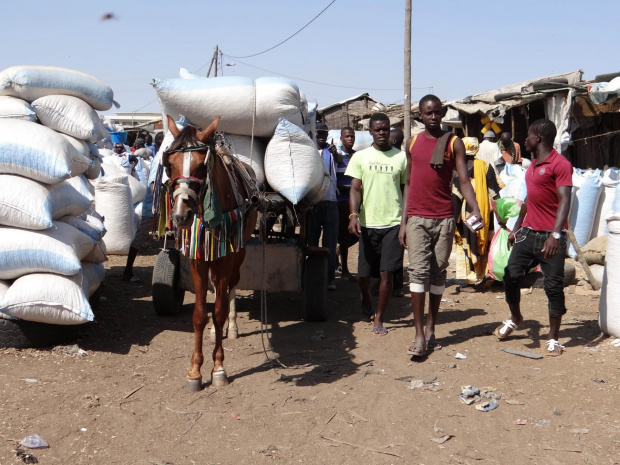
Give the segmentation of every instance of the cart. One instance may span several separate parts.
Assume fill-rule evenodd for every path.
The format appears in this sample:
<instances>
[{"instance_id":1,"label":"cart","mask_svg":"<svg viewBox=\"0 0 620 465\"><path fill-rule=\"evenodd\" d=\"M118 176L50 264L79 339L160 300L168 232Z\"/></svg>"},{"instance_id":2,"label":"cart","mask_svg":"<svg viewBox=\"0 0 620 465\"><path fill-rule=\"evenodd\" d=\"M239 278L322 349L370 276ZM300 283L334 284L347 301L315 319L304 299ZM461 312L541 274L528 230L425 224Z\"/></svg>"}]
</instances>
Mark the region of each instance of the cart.
<instances>
[{"instance_id":1,"label":"cart","mask_svg":"<svg viewBox=\"0 0 620 465\"><path fill-rule=\"evenodd\" d=\"M295 209L291 203L275 193L267 193L265 197L263 210L259 215L259 223L264 225L262 234L257 230L245 245L246 256L240 270L240 280L235 289L259 291L264 289L268 292L303 292L304 296L303 317L305 321L324 321L328 318L327 299L327 260L329 252L327 248L306 246L306 215L312 207L308 204L301 204ZM190 270L190 260L174 248L174 239L166 242L171 248L165 247L158 255L153 269L152 288L153 305L157 314L162 315L178 314L182 308L185 292L195 292Z\"/></svg>"}]
</instances>

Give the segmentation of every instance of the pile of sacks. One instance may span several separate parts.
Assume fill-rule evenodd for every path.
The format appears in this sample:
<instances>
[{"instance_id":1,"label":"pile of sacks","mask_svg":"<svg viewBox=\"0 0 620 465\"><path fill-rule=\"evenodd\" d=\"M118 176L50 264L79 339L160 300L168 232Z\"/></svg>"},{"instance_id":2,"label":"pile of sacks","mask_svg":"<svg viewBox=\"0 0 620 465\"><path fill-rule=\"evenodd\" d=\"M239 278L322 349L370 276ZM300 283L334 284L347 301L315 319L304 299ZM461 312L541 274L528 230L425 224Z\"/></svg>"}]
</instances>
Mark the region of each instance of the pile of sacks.
<instances>
[{"instance_id":1,"label":"pile of sacks","mask_svg":"<svg viewBox=\"0 0 620 465\"><path fill-rule=\"evenodd\" d=\"M104 277L103 261L107 260L101 242L106 231L102 217L94 208L95 192L90 181L99 177L100 163L95 142L109 135L95 110L108 110L114 103L112 90L107 84L81 72L55 67L17 66L0 71L0 318L17 319L53 324L72 325L93 321L94 317L88 299L98 288Z\"/></svg>"},{"instance_id":2,"label":"pile of sacks","mask_svg":"<svg viewBox=\"0 0 620 465\"><path fill-rule=\"evenodd\" d=\"M284 78L266 77L255 79L236 77L207 78L198 76L181 69L180 78L174 79L155 80L153 85L157 92L164 117L164 125L168 125L166 115L171 116L181 127L188 122L204 129L218 116L222 116L217 129L224 132L238 158L252 167L261 183L268 184L271 190L278 192L294 204L298 204L304 198L312 203L320 201L329 186L330 178L326 168L317 153L315 142L316 104L309 102L294 82ZM166 148L173 139L169 132L161 147Z\"/></svg>"}]
</instances>

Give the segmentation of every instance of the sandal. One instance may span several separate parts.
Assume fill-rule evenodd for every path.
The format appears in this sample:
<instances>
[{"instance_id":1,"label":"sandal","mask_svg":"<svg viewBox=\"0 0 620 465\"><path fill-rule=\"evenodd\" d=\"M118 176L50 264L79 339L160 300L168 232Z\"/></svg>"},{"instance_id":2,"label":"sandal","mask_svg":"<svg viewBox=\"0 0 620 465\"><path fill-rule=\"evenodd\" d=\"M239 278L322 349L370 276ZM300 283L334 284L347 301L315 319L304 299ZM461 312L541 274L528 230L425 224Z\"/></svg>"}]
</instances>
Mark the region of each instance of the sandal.
<instances>
[{"instance_id":1,"label":"sandal","mask_svg":"<svg viewBox=\"0 0 620 465\"><path fill-rule=\"evenodd\" d=\"M423 357L426 353L426 349L423 347L419 346L415 346L411 345L413 346L409 346L407 351L407 355L410 355L418 357Z\"/></svg>"},{"instance_id":2,"label":"sandal","mask_svg":"<svg viewBox=\"0 0 620 465\"><path fill-rule=\"evenodd\" d=\"M365 317L367 321L373 321L375 313L376 313L374 308L372 308L369 310L367 310L362 308L362 313L364 317Z\"/></svg>"},{"instance_id":3,"label":"sandal","mask_svg":"<svg viewBox=\"0 0 620 465\"><path fill-rule=\"evenodd\" d=\"M435 351L436 350L441 350L442 346L440 342L436 339L434 335L432 335L431 338L427 339L426 342L426 346L427 350Z\"/></svg>"},{"instance_id":4,"label":"sandal","mask_svg":"<svg viewBox=\"0 0 620 465\"><path fill-rule=\"evenodd\" d=\"M547 355L550 356L558 356L562 354L565 348L566 347L559 344L559 341L553 339L547 340L546 344L547 348Z\"/></svg>"},{"instance_id":5,"label":"sandal","mask_svg":"<svg viewBox=\"0 0 620 465\"><path fill-rule=\"evenodd\" d=\"M384 327L378 327L374 326L372 332L373 330L373 334L377 336L384 336L388 334L388 330Z\"/></svg>"},{"instance_id":6,"label":"sandal","mask_svg":"<svg viewBox=\"0 0 620 465\"><path fill-rule=\"evenodd\" d=\"M504 339L508 337L514 330L518 329L519 326L516 324L510 319L504 320L502 324L495 329L494 334L500 339Z\"/></svg>"}]
</instances>

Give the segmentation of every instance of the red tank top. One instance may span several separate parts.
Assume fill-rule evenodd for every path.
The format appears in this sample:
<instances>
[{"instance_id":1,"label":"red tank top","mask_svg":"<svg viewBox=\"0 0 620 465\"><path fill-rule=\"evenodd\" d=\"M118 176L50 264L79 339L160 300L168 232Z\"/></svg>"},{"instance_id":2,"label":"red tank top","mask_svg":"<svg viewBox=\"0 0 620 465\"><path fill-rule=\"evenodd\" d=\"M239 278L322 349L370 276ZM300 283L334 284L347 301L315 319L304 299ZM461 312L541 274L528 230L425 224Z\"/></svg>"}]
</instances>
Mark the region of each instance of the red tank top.
<instances>
[{"instance_id":1,"label":"red tank top","mask_svg":"<svg viewBox=\"0 0 620 465\"><path fill-rule=\"evenodd\" d=\"M455 165L455 157L453 151L453 145L456 136L451 138L447 146L442 168L437 170L430 166L430 161L438 139L427 136L424 131L413 138L410 149L411 163L410 182L407 207L407 217L416 216L434 219L440 219L452 217L454 212L451 194L451 182Z\"/></svg>"}]
</instances>

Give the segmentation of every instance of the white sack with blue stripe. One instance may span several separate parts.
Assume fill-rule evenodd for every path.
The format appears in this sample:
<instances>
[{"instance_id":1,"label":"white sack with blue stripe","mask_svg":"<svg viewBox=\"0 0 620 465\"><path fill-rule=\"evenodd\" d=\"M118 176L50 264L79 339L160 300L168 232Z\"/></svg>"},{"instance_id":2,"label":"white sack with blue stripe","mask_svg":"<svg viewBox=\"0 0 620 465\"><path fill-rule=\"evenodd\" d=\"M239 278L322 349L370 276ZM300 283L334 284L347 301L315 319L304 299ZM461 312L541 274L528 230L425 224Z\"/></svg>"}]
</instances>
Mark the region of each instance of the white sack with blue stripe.
<instances>
[{"instance_id":1,"label":"white sack with blue stripe","mask_svg":"<svg viewBox=\"0 0 620 465\"><path fill-rule=\"evenodd\" d=\"M50 95L67 95L79 98L87 103L96 110L101 111L109 110L113 104L118 108L118 104L113 100L114 95L111 87L104 82L88 74L78 71L64 68L49 66L13 66L0 72L0 95L13 96L31 102L39 98Z\"/></svg>"},{"instance_id":2,"label":"white sack with blue stripe","mask_svg":"<svg viewBox=\"0 0 620 465\"><path fill-rule=\"evenodd\" d=\"M0 226L0 279L14 279L27 274L40 272L67 275L73 275L79 272L81 268L80 260L93 250L94 244L91 238L69 225L61 222L54 222L51 228L41 231L36 231Z\"/></svg>"},{"instance_id":3,"label":"white sack with blue stripe","mask_svg":"<svg viewBox=\"0 0 620 465\"><path fill-rule=\"evenodd\" d=\"M182 115L192 124L202 128L207 127L217 116L221 116L218 126L218 130L235 134L252 135L263 137L271 137L281 117L298 126L303 127L299 89L295 83L285 78L273 77L264 77L256 79L232 76L211 78L154 80L153 85L157 92L163 114L172 116L176 121Z\"/></svg>"},{"instance_id":4,"label":"white sack with blue stripe","mask_svg":"<svg viewBox=\"0 0 620 465\"><path fill-rule=\"evenodd\" d=\"M91 160L82 155L73 147L69 141L60 134L51 129L37 123L13 119L0 119L0 174L13 174L23 176L47 184L55 184L72 176L77 176L85 172L92 164Z\"/></svg>"},{"instance_id":5,"label":"white sack with blue stripe","mask_svg":"<svg viewBox=\"0 0 620 465\"><path fill-rule=\"evenodd\" d=\"M0 319L14 319L14 318L2 312L2 302L10 286L10 282L8 281L0 280Z\"/></svg>"},{"instance_id":6,"label":"white sack with blue stripe","mask_svg":"<svg viewBox=\"0 0 620 465\"><path fill-rule=\"evenodd\" d=\"M323 183L324 173L324 164L314 143L304 131L296 125L286 120L281 119L273 136L267 146L266 150L264 167L267 180L271 187L294 204L298 204L307 194L319 191Z\"/></svg>"},{"instance_id":7,"label":"white sack with blue stripe","mask_svg":"<svg viewBox=\"0 0 620 465\"><path fill-rule=\"evenodd\" d=\"M602 177L603 189L599 198L590 239L608 234L607 217L609 215L617 190L617 188L620 183L620 168L609 168L604 171Z\"/></svg>"},{"instance_id":8,"label":"white sack with blue stripe","mask_svg":"<svg viewBox=\"0 0 620 465\"><path fill-rule=\"evenodd\" d=\"M8 96L0 96L0 118L6 118L19 119L33 122L36 121L37 117L35 112L29 103L22 99Z\"/></svg>"},{"instance_id":9,"label":"white sack with blue stripe","mask_svg":"<svg viewBox=\"0 0 620 465\"><path fill-rule=\"evenodd\" d=\"M571 207L571 211L569 215L569 224L574 232L575 238L579 247L583 247L590 239L599 198L603 188L600 169L583 171L578 168L574 168L572 177L573 185ZM577 253L571 244L568 250L568 254L572 259L577 259Z\"/></svg>"},{"instance_id":10,"label":"white sack with blue stripe","mask_svg":"<svg viewBox=\"0 0 620 465\"><path fill-rule=\"evenodd\" d=\"M101 121L99 116L92 107L82 100L76 97L63 95L51 95L34 100L31 104L38 118L42 124L56 131L73 137L83 141L95 142L109 136L109 133ZM87 156L87 152L82 154Z\"/></svg>"},{"instance_id":11,"label":"white sack with blue stripe","mask_svg":"<svg viewBox=\"0 0 620 465\"><path fill-rule=\"evenodd\" d=\"M29 179L13 175L0 175L0 224L10 226L34 230L43 230L53 226L53 221L67 215L80 215L90 208L93 198L86 190L88 196L82 195L72 184L71 179L52 186L48 186Z\"/></svg>"}]
</instances>

